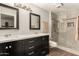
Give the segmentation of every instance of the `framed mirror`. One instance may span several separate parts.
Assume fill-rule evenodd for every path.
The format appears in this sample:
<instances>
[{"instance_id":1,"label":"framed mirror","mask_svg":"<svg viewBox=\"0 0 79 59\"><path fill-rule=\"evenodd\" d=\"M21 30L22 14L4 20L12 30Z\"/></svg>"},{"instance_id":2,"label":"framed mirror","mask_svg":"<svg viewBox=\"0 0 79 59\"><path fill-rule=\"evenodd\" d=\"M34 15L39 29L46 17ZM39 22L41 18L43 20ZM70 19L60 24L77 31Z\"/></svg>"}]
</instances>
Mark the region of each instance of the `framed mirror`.
<instances>
[{"instance_id":1,"label":"framed mirror","mask_svg":"<svg viewBox=\"0 0 79 59\"><path fill-rule=\"evenodd\" d=\"M19 10L16 8L3 4L0 3L0 29L19 29Z\"/></svg>"},{"instance_id":2,"label":"framed mirror","mask_svg":"<svg viewBox=\"0 0 79 59\"><path fill-rule=\"evenodd\" d=\"M40 30L40 15L34 14L35 13L30 13L30 29L33 30Z\"/></svg>"}]
</instances>

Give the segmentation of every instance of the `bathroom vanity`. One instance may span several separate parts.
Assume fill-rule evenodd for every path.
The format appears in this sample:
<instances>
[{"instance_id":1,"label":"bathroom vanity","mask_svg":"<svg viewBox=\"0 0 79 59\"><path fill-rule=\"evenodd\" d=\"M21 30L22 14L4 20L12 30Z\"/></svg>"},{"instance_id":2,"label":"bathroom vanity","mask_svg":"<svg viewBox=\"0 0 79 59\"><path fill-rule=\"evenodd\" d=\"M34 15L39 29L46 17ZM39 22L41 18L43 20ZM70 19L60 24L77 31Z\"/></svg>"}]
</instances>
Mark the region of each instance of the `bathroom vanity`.
<instances>
[{"instance_id":1,"label":"bathroom vanity","mask_svg":"<svg viewBox=\"0 0 79 59\"><path fill-rule=\"evenodd\" d=\"M31 35L22 35L14 36L14 39L12 35L12 37L3 38L1 39L0 37L0 56L43 56L48 54L49 52L49 35L47 34L35 34Z\"/></svg>"}]
</instances>

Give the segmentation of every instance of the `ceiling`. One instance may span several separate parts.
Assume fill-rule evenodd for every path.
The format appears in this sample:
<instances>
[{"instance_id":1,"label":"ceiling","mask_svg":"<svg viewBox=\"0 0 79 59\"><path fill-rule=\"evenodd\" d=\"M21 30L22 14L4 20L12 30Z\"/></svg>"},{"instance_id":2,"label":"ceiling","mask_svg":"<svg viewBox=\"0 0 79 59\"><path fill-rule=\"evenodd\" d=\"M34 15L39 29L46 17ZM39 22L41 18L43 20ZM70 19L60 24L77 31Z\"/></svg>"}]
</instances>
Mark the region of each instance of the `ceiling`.
<instances>
[{"instance_id":1,"label":"ceiling","mask_svg":"<svg viewBox=\"0 0 79 59\"><path fill-rule=\"evenodd\" d=\"M56 11L54 12L59 11L61 11L62 9L62 11L66 9L79 9L79 3L63 3L64 5L59 8L56 7L61 3L35 3L33 4L47 11L51 10L52 11Z\"/></svg>"}]
</instances>

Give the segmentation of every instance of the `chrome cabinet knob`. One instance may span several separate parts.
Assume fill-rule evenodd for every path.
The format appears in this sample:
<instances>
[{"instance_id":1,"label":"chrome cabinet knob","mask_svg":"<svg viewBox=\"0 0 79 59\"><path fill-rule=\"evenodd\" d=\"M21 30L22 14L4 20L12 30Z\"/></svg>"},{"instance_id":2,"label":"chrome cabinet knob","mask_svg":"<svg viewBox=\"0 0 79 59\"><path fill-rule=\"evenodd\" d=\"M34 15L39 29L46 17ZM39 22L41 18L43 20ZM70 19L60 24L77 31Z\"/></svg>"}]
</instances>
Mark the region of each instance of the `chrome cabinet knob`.
<instances>
[{"instance_id":1,"label":"chrome cabinet knob","mask_svg":"<svg viewBox=\"0 0 79 59\"><path fill-rule=\"evenodd\" d=\"M8 46L6 46L5 49L8 49Z\"/></svg>"},{"instance_id":2,"label":"chrome cabinet knob","mask_svg":"<svg viewBox=\"0 0 79 59\"><path fill-rule=\"evenodd\" d=\"M12 48L11 44L9 47L10 48Z\"/></svg>"}]
</instances>

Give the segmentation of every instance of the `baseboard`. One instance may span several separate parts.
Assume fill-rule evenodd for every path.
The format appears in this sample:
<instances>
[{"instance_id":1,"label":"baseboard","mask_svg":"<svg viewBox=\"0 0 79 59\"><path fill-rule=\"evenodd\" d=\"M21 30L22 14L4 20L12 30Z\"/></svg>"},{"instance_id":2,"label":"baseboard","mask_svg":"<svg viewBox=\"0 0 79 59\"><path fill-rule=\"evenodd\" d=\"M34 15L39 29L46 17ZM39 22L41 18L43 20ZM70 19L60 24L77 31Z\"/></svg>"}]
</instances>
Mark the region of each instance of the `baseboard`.
<instances>
[{"instance_id":1,"label":"baseboard","mask_svg":"<svg viewBox=\"0 0 79 59\"><path fill-rule=\"evenodd\" d=\"M79 55L79 51L71 49L66 47L60 46L57 47L59 48L66 51L74 54Z\"/></svg>"},{"instance_id":2,"label":"baseboard","mask_svg":"<svg viewBox=\"0 0 79 59\"><path fill-rule=\"evenodd\" d=\"M49 42L50 48L57 47L57 42L56 44L50 43Z\"/></svg>"}]
</instances>

